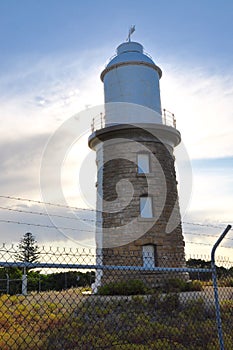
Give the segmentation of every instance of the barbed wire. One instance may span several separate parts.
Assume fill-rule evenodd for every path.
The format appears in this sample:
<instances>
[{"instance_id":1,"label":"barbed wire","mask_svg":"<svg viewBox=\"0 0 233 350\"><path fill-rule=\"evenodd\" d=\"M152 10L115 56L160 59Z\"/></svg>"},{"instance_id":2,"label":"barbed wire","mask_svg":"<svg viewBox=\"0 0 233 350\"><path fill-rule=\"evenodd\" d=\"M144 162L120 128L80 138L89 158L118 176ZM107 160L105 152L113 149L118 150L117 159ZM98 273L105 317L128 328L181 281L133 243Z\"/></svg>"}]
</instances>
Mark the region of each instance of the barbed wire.
<instances>
[{"instance_id":1,"label":"barbed wire","mask_svg":"<svg viewBox=\"0 0 233 350\"><path fill-rule=\"evenodd\" d=\"M63 218L77 221L92 222L96 223L100 222L93 219L86 218L80 217L73 217L57 214L50 214L42 212L34 211L29 211L21 209L15 209L7 207L0 206L0 210L3 210L28 214L34 215ZM90 230L78 228L52 225L48 225L37 223L33 223L25 222L10 220L5 220L1 219L0 222L10 224L26 225L28 226L41 227L49 229L66 230L85 232L89 232L93 233L93 230ZM0 195L0 198L10 199L12 200L32 202L34 203L43 204L70 209L81 210L95 212L95 209L88 209L63 205L56 203L52 203L29 199L27 198L8 196ZM185 224L196 226L214 228L223 228L223 226L217 225L199 223L189 222L182 222ZM184 235L200 236L205 237L218 238L218 235L205 234L190 232L184 232ZM227 240L233 241L233 239L228 237L224 238ZM205 244L204 242L200 244Z\"/></svg>"},{"instance_id":2,"label":"barbed wire","mask_svg":"<svg viewBox=\"0 0 233 350\"><path fill-rule=\"evenodd\" d=\"M54 217L69 219L79 221L81 219L82 221L97 222L95 221L97 220L93 219L78 217L72 217L63 215L55 214L51 214L40 212L34 211L30 211L19 209L15 209L7 207L4 207L0 206L0 209L10 211L22 213L37 215L41 216Z\"/></svg>"},{"instance_id":3,"label":"barbed wire","mask_svg":"<svg viewBox=\"0 0 233 350\"><path fill-rule=\"evenodd\" d=\"M197 242L191 241L193 242L189 241L184 242L187 244L191 244L198 245L208 246L212 247L213 245L210 243ZM233 247L232 247L221 245L220 248L233 249Z\"/></svg>"},{"instance_id":4,"label":"barbed wire","mask_svg":"<svg viewBox=\"0 0 233 350\"><path fill-rule=\"evenodd\" d=\"M0 206L0 210L4 210L9 211L23 213L27 214L43 216L48 217L55 217L73 220L77 221L92 222L100 222L96 220L95 219L91 219L76 217L72 217L63 215L55 214L51 214L40 212L34 211L30 211L19 209L15 209L7 207L4 207ZM217 238L218 236L216 235L204 234L189 232L184 232L185 235L194 235ZM196 226L209 226L207 225L197 224L188 222L182 222L184 223ZM76 228L64 228L56 227L59 229L67 229L76 230ZM220 228L220 226L209 225L212 229L212 227L217 228L217 227ZM233 239L226 237L226 239L231 240L233 240ZM39 226L39 224L35 225L38 226ZM57 226L55 225L54 225L55 227ZM11 220L6 220L9 221ZM93 231L88 231L91 232Z\"/></svg>"},{"instance_id":5,"label":"barbed wire","mask_svg":"<svg viewBox=\"0 0 233 350\"><path fill-rule=\"evenodd\" d=\"M39 224L24 222L17 221L11 220L6 220L0 219L0 222L10 224L26 225L29 226L42 227L51 229L64 230L80 231L85 232L89 232L93 233L94 232L93 230L89 230L77 228L67 227L59 227L55 225L49 225Z\"/></svg>"},{"instance_id":6,"label":"barbed wire","mask_svg":"<svg viewBox=\"0 0 233 350\"><path fill-rule=\"evenodd\" d=\"M90 230L78 228L70 227L62 227L54 225L48 225L36 223L22 222L21 221L9 220L0 219L0 223L13 224L30 226L47 228L48 229L67 230L75 231L78 232L78 231L83 232L87 232L94 233L94 230ZM184 232L184 235L200 236L204 238L205 237L218 238L218 236L217 235L213 235L196 233L188 232ZM233 239L231 238L225 237L225 240L228 240L233 241Z\"/></svg>"},{"instance_id":7,"label":"barbed wire","mask_svg":"<svg viewBox=\"0 0 233 350\"><path fill-rule=\"evenodd\" d=\"M10 196L0 195L0 198L11 199L9 200L25 201L40 204L52 206L69 209L80 210L92 212L101 212L101 211L94 209L77 207L75 206L63 205L63 204L47 202L25 198L19 197ZM190 225L205 227L215 228L219 228L222 229L224 225L225 224L217 225L209 224L205 223L201 223L189 222L183 221L182 223ZM89 220L91 221L93 219L82 218L82 220ZM48 214L51 216L57 216L56 214ZM59 214L59 217L63 217L66 218L66 217L62 215L60 216ZM34 211L33 214L35 213Z\"/></svg>"},{"instance_id":8,"label":"barbed wire","mask_svg":"<svg viewBox=\"0 0 233 350\"><path fill-rule=\"evenodd\" d=\"M72 206L66 205L61 204L57 203L46 202L38 200L34 200L26 198L10 196L0 195L0 199L1 198L13 200L22 201L26 201L28 202L40 204L52 206L69 209L80 210L94 212L98 211L97 210L88 208L84 208Z\"/></svg>"},{"instance_id":9,"label":"barbed wire","mask_svg":"<svg viewBox=\"0 0 233 350\"><path fill-rule=\"evenodd\" d=\"M198 226L207 227L214 228L218 228L222 229L224 226L224 224L220 224L223 226L218 225L208 224L200 223L196 223L183 221L182 223L190 225Z\"/></svg>"},{"instance_id":10,"label":"barbed wire","mask_svg":"<svg viewBox=\"0 0 233 350\"><path fill-rule=\"evenodd\" d=\"M184 235L192 235L204 237L218 238L220 236L216 235L204 234L198 233L194 232L196 233L188 232L184 232ZM233 241L233 238L224 237L226 238L223 238L229 240Z\"/></svg>"}]
</instances>

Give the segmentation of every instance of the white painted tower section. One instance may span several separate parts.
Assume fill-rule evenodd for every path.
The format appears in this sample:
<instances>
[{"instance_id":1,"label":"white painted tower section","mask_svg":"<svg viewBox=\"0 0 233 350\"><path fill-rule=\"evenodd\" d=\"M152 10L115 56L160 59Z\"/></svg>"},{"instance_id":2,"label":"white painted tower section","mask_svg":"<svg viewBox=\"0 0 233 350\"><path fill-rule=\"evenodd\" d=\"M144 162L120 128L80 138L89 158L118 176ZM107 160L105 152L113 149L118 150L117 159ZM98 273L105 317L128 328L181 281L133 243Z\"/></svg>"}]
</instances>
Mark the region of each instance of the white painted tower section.
<instances>
[{"instance_id":1,"label":"white painted tower section","mask_svg":"<svg viewBox=\"0 0 233 350\"><path fill-rule=\"evenodd\" d=\"M96 243L96 256L97 254L96 263L98 265L102 265L103 263L102 249L103 247L103 238L102 225L103 221L102 216L102 211L103 203L102 205L103 199L102 201L103 193L103 146L101 143L96 146L96 163L98 171L98 187L97 191L96 212L96 233L95 237ZM101 279L103 274L103 270L97 269L96 272L96 276L95 281L92 285L92 289L93 293L97 293L99 285L100 287L101 285Z\"/></svg>"},{"instance_id":2,"label":"white painted tower section","mask_svg":"<svg viewBox=\"0 0 233 350\"><path fill-rule=\"evenodd\" d=\"M139 123L151 123L162 124L160 92L159 80L162 74L161 69L144 53L142 45L136 42L125 42L118 46L116 55L108 64L101 75L101 79L104 83L104 91L106 108L105 113L106 118L105 125ZM140 105L149 109L145 116L138 113L135 106L126 110L118 112L119 106L114 109L114 105L108 105L108 103L116 103L116 102ZM125 106L121 108L127 108Z\"/></svg>"}]
</instances>

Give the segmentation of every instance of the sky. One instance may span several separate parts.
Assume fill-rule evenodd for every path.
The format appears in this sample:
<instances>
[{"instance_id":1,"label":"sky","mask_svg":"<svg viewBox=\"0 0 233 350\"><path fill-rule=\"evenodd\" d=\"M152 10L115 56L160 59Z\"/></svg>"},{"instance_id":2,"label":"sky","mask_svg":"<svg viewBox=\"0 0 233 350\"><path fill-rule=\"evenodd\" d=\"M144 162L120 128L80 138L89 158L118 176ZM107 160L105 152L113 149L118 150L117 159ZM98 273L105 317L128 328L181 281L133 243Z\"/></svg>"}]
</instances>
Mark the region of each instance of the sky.
<instances>
[{"instance_id":1,"label":"sky","mask_svg":"<svg viewBox=\"0 0 233 350\"><path fill-rule=\"evenodd\" d=\"M1 0L0 5L0 122L0 157L1 161L0 196L0 212L2 220L18 222L22 224L0 222L0 242L15 243L27 231L32 231L40 244L53 244L93 246L94 212L93 202L89 211L78 211L60 207L44 206L36 202L8 199L7 196L41 201L41 165L48 140L73 116L87 110L94 113L103 102L103 86L99 76L118 45L126 40L130 24L137 27L132 39L141 43L163 72L160 84L162 107L174 112L192 168L191 198L185 209L184 226L187 253L209 254L211 246L227 223L232 223L233 195L233 105L233 47L232 43L233 23L233 2L229 0L173 0L117 1L39 0ZM62 188L67 206L90 208L78 194L79 166L83 165L85 159L94 159L90 152L84 150L85 142L80 138L78 147L73 147L65 156L62 166ZM63 231L21 223L66 227ZM232 256L232 248L222 248L221 255ZM230 247L233 236L231 231L223 245ZM21 211L41 212L45 215L25 213ZM50 197L56 202L56 195ZM90 189L92 196L95 189ZM51 217L46 216L48 210ZM77 219L82 217L82 223Z\"/></svg>"}]
</instances>

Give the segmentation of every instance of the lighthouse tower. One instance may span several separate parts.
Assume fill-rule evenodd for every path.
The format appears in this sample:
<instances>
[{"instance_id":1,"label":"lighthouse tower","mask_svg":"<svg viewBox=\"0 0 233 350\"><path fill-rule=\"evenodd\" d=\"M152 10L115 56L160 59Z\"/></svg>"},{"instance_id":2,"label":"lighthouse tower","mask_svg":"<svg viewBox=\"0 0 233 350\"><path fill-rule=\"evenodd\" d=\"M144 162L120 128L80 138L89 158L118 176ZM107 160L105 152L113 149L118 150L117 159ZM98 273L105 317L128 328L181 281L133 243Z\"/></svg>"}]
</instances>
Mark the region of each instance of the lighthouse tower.
<instances>
[{"instance_id":1,"label":"lighthouse tower","mask_svg":"<svg viewBox=\"0 0 233 350\"><path fill-rule=\"evenodd\" d=\"M110 61L101 74L101 79L104 84L105 108L100 125L93 120L92 133L89 138L89 147L96 151L97 177L97 202L96 231L97 263L104 265L144 266L145 270L141 271L137 278L146 278L153 287L158 280L158 272L148 269L158 266L168 266L183 267L185 263L184 252L184 245L178 200L176 175L175 171L173 149L181 142L181 136L176 127L174 116L161 109L159 81L162 75L162 71L144 51L141 44L130 40L119 45L115 56ZM113 272L105 269L97 272L95 288L110 281ZM134 274L129 271L117 271L121 278L134 278Z\"/></svg>"}]
</instances>

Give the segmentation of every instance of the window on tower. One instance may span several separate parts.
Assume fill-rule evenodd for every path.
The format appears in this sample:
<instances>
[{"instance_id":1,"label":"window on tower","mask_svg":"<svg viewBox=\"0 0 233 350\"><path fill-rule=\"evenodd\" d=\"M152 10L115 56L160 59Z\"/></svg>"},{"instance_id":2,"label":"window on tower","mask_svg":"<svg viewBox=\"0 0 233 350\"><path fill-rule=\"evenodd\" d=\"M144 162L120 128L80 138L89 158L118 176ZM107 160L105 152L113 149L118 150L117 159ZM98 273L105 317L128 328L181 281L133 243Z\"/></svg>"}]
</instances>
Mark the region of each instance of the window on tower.
<instances>
[{"instance_id":1,"label":"window on tower","mask_svg":"<svg viewBox=\"0 0 233 350\"><path fill-rule=\"evenodd\" d=\"M146 173L144 174L150 173L150 161L149 154L147 153L140 153L137 155L137 159L138 173L141 174Z\"/></svg>"},{"instance_id":2,"label":"window on tower","mask_svg":"<svg viewBox=\"0 0 233 350\"><path fill-rule=\"evenodd\" d=\"M156 266L156 246L152 245L144 245L142 248L143 266L143 267L148 268L152 268Z\"/></svg>"},{"instance_id":3,"label":"window on tower","mask_svg":"<svg viewBox=\"0 0 233 350\"><path fill-rule=\"evenodd\" d=\"M146 195L144 195L140 197L140 216L143 218L152 218L153 216L152 198L153 197Z\"/></svg>"}]
</instances>

